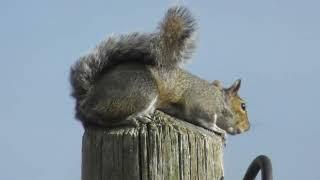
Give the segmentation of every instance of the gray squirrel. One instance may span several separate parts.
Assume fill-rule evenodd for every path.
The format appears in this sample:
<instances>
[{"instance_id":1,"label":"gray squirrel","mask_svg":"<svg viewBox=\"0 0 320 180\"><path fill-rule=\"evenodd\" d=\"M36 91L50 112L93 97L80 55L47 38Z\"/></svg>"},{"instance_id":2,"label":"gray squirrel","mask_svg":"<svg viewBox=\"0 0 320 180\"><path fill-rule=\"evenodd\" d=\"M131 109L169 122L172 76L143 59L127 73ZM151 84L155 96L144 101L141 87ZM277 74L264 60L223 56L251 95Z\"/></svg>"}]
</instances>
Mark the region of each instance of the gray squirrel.
<instances>
[{"instance_id":1,"label":"gray squirrel","mask_svg":"<svg viewBox=\"0 0 320 180\"><path fill-rule=\"evenodd\" d=\"M180 6L170 7L155 33L142 33L138 32L110 37L101 43L90 53L82 57L71 67L70 79L72 87L72 95L76 101L76 117L85 125L92 124L108 127L126 125L137 125L141 123L147 123L151 121L151 116L156 109L180 119L213 131L221 132L221 129L232 135L247 131L250 126L247 115L245 103L238 95L241 81L237 80L230 88L223 88L219 81L208 82L184 70L181 66L190 58L195 46L195 34L197 27L195 20L191 13L186 7Z\"/></svg>"}]
</instances>

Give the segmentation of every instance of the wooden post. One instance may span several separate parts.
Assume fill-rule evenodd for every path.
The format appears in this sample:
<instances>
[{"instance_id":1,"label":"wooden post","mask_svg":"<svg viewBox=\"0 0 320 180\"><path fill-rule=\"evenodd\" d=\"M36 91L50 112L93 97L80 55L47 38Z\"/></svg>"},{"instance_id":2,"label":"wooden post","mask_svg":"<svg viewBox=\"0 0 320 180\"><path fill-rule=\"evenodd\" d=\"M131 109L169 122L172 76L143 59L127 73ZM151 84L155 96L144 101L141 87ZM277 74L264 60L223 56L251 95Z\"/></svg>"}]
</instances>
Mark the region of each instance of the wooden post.
<instances>
[{"instance_id":1,"label":"wooden post","mask_svg":"<svg viewBox=\"0 0 320 180\"><path fill-rule=\"evenodd\" d=\"M153 118L154 119L152 123L136 128L101 129L97 128L87 128L83 136L82 159L82 180L220 180L223 175L223 143L221 137L211 132L196 126L173 118L161 112L156 112Z\"/></svg>"}]
</instances>

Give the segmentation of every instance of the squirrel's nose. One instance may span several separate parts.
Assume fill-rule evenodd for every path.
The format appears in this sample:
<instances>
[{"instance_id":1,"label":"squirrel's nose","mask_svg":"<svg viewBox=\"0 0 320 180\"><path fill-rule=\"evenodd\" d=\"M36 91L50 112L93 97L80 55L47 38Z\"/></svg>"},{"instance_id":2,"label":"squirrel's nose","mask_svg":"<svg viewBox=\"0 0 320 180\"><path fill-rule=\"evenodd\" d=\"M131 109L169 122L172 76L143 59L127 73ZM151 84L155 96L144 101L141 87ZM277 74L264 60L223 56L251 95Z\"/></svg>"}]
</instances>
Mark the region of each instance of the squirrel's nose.
<instances>
[{"instance_id":1,"label":"squirrel's nose","mask_svg":"<svg viewBox=\"0 0 320 180\"><path fill-rule=\"evenodd\" d=\"M237 131L234 133L239 134L240 134L245 132L249 130L250 129L250 125L249 124L244 128L238 128L234 131Z\"/></svg>"},{"instance_id":2,"label":"squirrel's nose","mask_svg":"<svg viewBox=\"0 0 320 180\"><path fill-rule=\"evenodd\" d=\"M236 129L233 127L228 127L227 132L232 135L236 135L237 133L237 129Z\"/></svg>"}]
</instances>

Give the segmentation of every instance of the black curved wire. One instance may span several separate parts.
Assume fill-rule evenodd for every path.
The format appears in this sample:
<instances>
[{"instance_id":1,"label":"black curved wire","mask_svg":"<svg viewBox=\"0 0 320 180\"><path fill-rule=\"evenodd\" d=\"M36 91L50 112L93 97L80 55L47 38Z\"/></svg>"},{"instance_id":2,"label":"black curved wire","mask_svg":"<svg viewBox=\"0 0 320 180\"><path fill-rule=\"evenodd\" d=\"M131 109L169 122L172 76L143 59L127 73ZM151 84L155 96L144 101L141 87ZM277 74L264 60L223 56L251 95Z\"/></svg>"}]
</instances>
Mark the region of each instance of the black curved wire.
<instances>
[{"instance_id":1,"label":"black curved wire","mask_svg":"<svg viewBox=\"0 0 320 180\"><path fill-rule=\"evenodd\" d=\"M261 180L273 180L272 167L271 161L268 157L264 155L260 155L253 160L248 168L244 177L243 180L254 180L256 177L259 171L261 170Z\"/></svg>"}]
</instances>

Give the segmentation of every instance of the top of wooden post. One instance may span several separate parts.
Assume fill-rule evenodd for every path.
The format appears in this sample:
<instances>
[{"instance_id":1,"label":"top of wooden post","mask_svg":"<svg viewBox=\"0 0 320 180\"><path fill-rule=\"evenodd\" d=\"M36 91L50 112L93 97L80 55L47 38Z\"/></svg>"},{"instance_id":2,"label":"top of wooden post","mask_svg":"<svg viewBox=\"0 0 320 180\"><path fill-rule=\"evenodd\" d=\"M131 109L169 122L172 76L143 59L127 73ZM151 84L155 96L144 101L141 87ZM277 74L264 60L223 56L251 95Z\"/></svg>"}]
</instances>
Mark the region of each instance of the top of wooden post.
<instances>
[{"instance_id":1,"label":"top of wooden post","mask_svg":"<svg viewBox=\"0 0 320 180\"><path fill-rule=\"evenodd\" d=\"M142 125L138 127L124 127L107 129L92 127L86 128L83 138L82 161L82 180L118 180L122 179L139 180L156 180L160 179L171 180L186 180L190 179L209 180L219 180L223 175L223 150L224 146L222 138L215 133L194 125L174 118L156 110L151 123Z\"/></svg>"}]
</instances>

